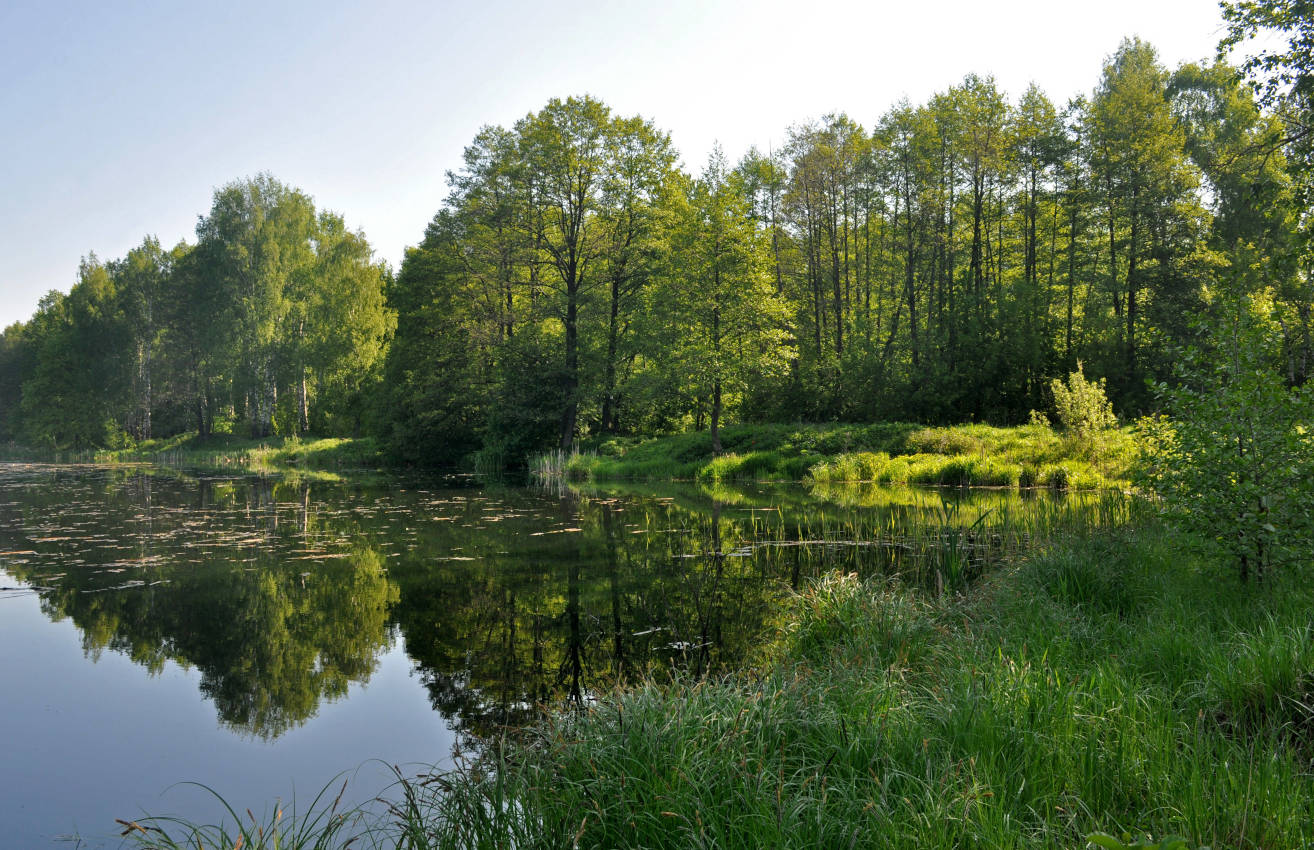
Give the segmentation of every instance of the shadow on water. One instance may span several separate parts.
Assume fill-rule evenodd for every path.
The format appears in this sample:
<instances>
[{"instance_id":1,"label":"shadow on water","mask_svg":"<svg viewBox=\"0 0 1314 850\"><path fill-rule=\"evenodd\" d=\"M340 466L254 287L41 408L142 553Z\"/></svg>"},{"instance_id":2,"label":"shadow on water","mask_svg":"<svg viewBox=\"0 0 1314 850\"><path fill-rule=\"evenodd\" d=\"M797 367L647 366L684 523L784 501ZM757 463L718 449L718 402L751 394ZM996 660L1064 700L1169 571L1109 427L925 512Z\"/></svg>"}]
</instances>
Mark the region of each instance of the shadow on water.
<instances>
[{"instance_id":1,"label":"shadow on water","mask_svg":"<svg viewBox=\"0 0 1314 850\"><path fill-rule=\"evenodd\" d=\"M124 654L153 675L171 661L200 671L200 696L211 701L222 723L245 735L271 740L312 719L323 702L345 698L351 684L368 682L383 652L400 640L433 706L465 742L526 725L548 704L584 704L602 690L635 677L701 676L752 662L791 591L829 570L896 576L934 592L954 592L985 571L1057 532L1119 521L1127 506L1119 497L830 487L650 485L544 490L514 486L431 489L412 484L392 489L250 478L198 479L134 469L0 465L0 566L37 592L47 617L73 621L90 661L107 651Z\"/></svg>"}]
</instances>

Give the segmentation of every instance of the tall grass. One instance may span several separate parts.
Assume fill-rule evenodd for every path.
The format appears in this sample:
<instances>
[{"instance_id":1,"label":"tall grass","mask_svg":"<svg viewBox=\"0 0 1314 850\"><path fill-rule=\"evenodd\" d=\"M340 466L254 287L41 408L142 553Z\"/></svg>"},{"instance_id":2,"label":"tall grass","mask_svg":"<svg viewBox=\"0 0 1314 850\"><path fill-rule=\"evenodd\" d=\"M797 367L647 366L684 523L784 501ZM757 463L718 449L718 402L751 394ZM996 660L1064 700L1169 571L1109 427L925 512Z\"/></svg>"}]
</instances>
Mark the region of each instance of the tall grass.
<instances>
[{"instance_id":1,"label":"tall grass","mask_svg":"<svg viewBox=\"0 0 1314 850\"><path fill-rule=\"evenodd\" d=\"M256 850L334 850L361 843L363 839L374 836L383 822L369 816L365 809L343 805L342 801L348 780L341 775L322 787L306 808L300 809L295 800L286 809L278 803L258 817L249 809L240 814L231 803L210 787L197 783L189 783L207 792L227 818L218 823L198 824L182 818L167 816L141 818L134 821L120 819L121 835L132 840L135 844L156 850L199 850L203 848L250 848Z\"/></svg>"},{"instance_id":2,"label":"tall grass","mask_svg":"<svg viewBox=\"0 0 1314 850\"><path fill-rule=\"evenodd\" d=\"M563 715L540 731L505 777L515 785L515 818L456 846L839 847L1083 847L1093 831L1186 835L1193 846L1303 847L1314 838L1313 782L1302 743L1219 724L1216 714L1234 698L1208 684L1218 645L1277 647L1271 665L1254 653L1243 678L1267 693L1301 694L1285 670L1309 672L1298 604L1265 614L1265 599L1237 600L1220 610L1199 609L1192 625L1170 615L1220 598L1214 578L1173 562L1178 541L1152 530L1114 534L1096 547L1066 544L997 578L978 598L934 600L897 585L831 574L801 593L775 662L764 674L663 686L649 685L613 695L582 715ZM488 784L438 804L464 810L471 822L491 807ZM1153 653L1185 626L1192 634L1189 659L1155 662ZM1242 620L1262 624L1261 638L1234 631Z\"/></svg>"},{"instance_id":3,"label":"tall grass","mask_svg":"<svg viewBox=\"0 0 1314 850\"><path fill-rule=\"evenodd\" d=\"M442 775L399 779L392 807L361 841L396 847L695 847L1082 848L1093 833L1186 837L1185 846L1298 848L1314 845L1314 743L1308 733L1314 704L1314 636L1308 623L1314 592L1301 574L1278 575L1267 586L1242 586L1180 536L1155 524L1125 499L1085 497L1104 527L1074 519L1064 503L1045 500L1011 516L988 506L944 506L924 541L961 562L985 542L1030 541L1029 555L1003 559L963 593L926 593L923 585L881 575L865 580L843 571L827 571L797 594L761 665L735 676L640 684L600 696L583 710L556 714L515 742L491 744L483 757ZM818 514L812 539L835 546L835 525Z\"/></svg>"},{"instance_id":4,"label":"tall grass","mask_svg":"<svg viewBox=\"0 0 1314 850\"><path fill-rule=\"evenodd\" d=\"M55 463L150 463L169 468L221 472L250 472L260 474L282 474L292 471L306 477L335 479L342 472L357 473L364 470L376 470L382 466L381 450L372 438L322 438L290 436L258 440L227 434L214 434L202 439L193 432L162 439L144 441L113 450L103 449L33 451L11 446L0 452L0 456L12 459L36 460Z\"/></svg>"},{"instance_id":5,"label":"tall grass","mask_svg":"<svg viewBox=\"0 0 1314 850\"><path fill-rule=\"evenodd\" d=\"M1094 440L1076 441L1042 425L1001 428L977 424L932 429L900 423L871 425L789 426L778 425L736 426L723 430L724 453L714 455L707 433L688 433L643 440L610 440L597 444L598 451L571 463L570 470L577 480L695 480L713 482L741 480L769 481L868 482L964 486L1045 487L1056 489L1095 489L1125 486L1136 449L1130 430L1107 431ZM549 455L535 462L550 465Z\"/></svg>"}]
</instances>

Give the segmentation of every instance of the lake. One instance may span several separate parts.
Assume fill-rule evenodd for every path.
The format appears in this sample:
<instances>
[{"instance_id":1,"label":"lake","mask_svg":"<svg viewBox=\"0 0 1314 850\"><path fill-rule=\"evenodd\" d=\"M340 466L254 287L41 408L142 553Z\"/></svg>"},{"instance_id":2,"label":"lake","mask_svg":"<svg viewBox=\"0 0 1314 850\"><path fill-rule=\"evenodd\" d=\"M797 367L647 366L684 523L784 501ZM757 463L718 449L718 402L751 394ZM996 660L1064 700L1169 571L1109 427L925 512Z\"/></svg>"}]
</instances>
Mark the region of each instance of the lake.
<instances>
[{"instance_id":1,"label":"lake","mask_svg":"<svg viewBox=\"0 0 1314 850\"><path fill-rule=\"evenodd\" d=\"M241 810L307 803L326 785L356 803L386 792L390 764L409 774L451 764L454 753L476 751L489 737L530 724L546 709L585 704L616 684L639 677L699 676L736 669L761 658L793 590L828 569L899 576L934 593L952 592L1057 528L1105 522L1116 501L1101 497L857 487L639 485L578 489L481 485L461 477L386 487L288 480L200 477L146 467L0 464L0 721L5 755L0 777L6 820L0 846L119 846L117 819L164 813L211 822L224 814L205 784Z\"/></svg>"}]
</instances>

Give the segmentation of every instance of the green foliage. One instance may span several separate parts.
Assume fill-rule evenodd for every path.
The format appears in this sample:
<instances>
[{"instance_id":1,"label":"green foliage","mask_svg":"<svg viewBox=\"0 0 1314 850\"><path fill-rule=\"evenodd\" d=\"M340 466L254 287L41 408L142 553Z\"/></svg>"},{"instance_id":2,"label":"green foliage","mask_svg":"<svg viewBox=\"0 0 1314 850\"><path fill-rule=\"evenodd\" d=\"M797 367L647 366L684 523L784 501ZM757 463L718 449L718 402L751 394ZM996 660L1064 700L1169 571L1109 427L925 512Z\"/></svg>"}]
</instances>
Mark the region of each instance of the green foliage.
<instances>
[{"instance_id":1,"label":"green foliage","mask_svg":"<svg viewBox=\"0 0 1314 850\"><path fill-rule=\"evenodd\" d=\"M767 272L766 241L748 216L748 203L736 174L729 173L719 148L714 152L700 179L691 184L686 197L672 203L671 265L661 285L652 290L650 311L675 333L662 357L682 378L682 389L706 401L713 453L722 451L720 428L723 415L734 410L750 379L768 379L783 372L788 359L785 304L776 294Z\"/></svg>"},{"instance_id":2,"label":"green foliage","mask_svg":"<svg viewBox=\"0 0 1314 850\"><path fill-rule=\"evenodd\" d=\"M1210 704L1216 707L1220 722L1240 734L1273 734L1306 746L1314 745L1314 633L1308 625L1289 624L1269 617L1247 632L1242 632L1219 647L1210 660L1207 693Z\"/></svg>"},{"instance_id":3,"label":"green foliage","mask_svg":"<svg viewBox=\"0 0 1314 850\"><path fill-rule=\"evenodd\" d=\"M246 471L263 475L304 476L313 471L311 476L333 481L342 473L351 473L353 479L360 480L383 465L384 455L377 441L369 437L354 438L278 437L259 440L218 433L203 438L194 432L184 432L168 438L132 442L92 453L91 458L98 462L151 462L161 466L179 469L225 472Z\"/></svg>"},{"instance_id":4,"label":"green foliage","mask_svg":"<svg viewBox=\"0 0 1314 850\"><path fill-rule=\"evenodd\" d=\"M130 382L128 333L109 269L93 255L81 262L78 282L66 297L52 291L42 300L37 314L28 324L24 334L26 344L31 346L30 372L22 378L18 436L31 446L87 449L120 440L116 417L128 403Z\"/></svg>"},{"instance_id":5,"label":"green foliage","mask_svg":"<svg viewBox=\"0 0 1314 850\"><path fill-rule=\"evenodd\" d=\"M884 584L833 574L801 590L772 664L742 677L639 687L610 696L588 711L559 715L511 751L498 750L479 770L464 768L414 810L437 846L710 846L841 847L879 833L891 848L1032 846L1127 848L1225 846L1302 846L1314 832L1304 760L1289 742L1216 722L1214 696L1198 696L1218 646L1254 625L1277 616L1283 625L1253 639L1257 646L1307 617L1308 589L1294 585L1277 615L1263 599L1239 599L1181 556L1182 540L1148 527L1056 547L963 600L949 595L933 601ZM1094 582L1055 597L1075 561L1123 582ZM1125 824L1166 838L1135 840ZM1123 837L1090 831L1100 825Z\"/></svg>"},{"instance_id":6,"label":"green foliage","mask_svg":"<svg viewBox=\"0 0 1314 850\"><path fill-rule=\"evenodd\" d=\"M480 364L472 355L464 337L464 323L469 305L463 293L449 282L460 262L449 249L448 228L456 226L449 216L439 216L431 223L420 246L408 250L397 277L387 291L388 307L398 314L398 325L384 364L385 388L382 394L387 406L382 418L381 435L395 463L429 466L455 463L478 448L481 413L487 402L477 390Z\"/></svg>"},{"instance_id":7,"label":"green foliage","mask_svg":"<svg viewBox=\"0 0 1314 850\"><path fill-rule=\"evenodd\" d=\"M1117 426L1117 420L1105 391L1105 378L1095 382L1086 379L1082 363L1078 362L1076 371L1069 374L1067 382L1057 379L1050 382L1057 417L1062 428L1080 442L1088 444L1095 440L1100 432Z\"/></svg>"},{"instance_id":8,"label":"green foliage","mask_svg":"<svg viewBox=\"0 0 1314 850\"><path fill-rule=\"evenodd\" d=\"M781 451L770 476L799 466L805 446L715 447L724 422L873 421L1020 423L1045 406L1050 377L1076 367L1081 380L1053 393L1060 422L1073 444L1062 451L1101 466L1109 397L1126 416L1152 409L1147 387L1167 379L1227 251L1250 244L1271 285L1289 383L1303 384L1314 362L1314 285L1299 272L1307 174L1309 52L1299 3L1225 3L1229 47L1270 29L1288 39L1288 49L1243 62L1260 84L1259 98L1223 63L1163 68L1152 46L1133 38L1117 46L1090 95L1061 108L1034 86L1012 100L989 78L972 74L921 104L897 104L867 128L840 112L791 129L785 146L771 154L751 151L733 168L718 154L699 177L680 172L669 136L641 116L620 116L591 96L553 99L509 127L486 127L473 138L420 247L408 251L396 280L338 215L316 210L309 196L266 175L222 186L197 230L197 246L165 250L152 238L109 267L110 286L79 282L79 307L39 312L0 351L0 392L9 422L1 433L34 443L91 445L193 429L204 435L229 422L246 433L374 433L404 465L518 464L537 452L620 437L710 429L715 451ZM863 444L807 448L823 455L899 449L873 437ZM1053 456L1023 460L1018 479L1044 481ZM978 455L976 446L940 447L926 434L925 453Z\"/></svg>"},{"instance_id":9,"label":"green foliage","mask_svg":"<svg viewBox=\"0 0 1314 850\"><path fill-rule=\"evenodd\" d=\"M607 452L578 459L572 469L574 474L599 480L635 479L640 480L809 480L815 483L862 482L964 486L1029 487L1047 486L1056 489L1098 489L1125 484L1135 449L1130 431L1109 430L1094 450L1082 446L1079 451L1045 426L924 428L894 422L862 426L731 426L722 432L725 455L715 456L707 433L673 435L641 441L607 441Z\"/></svg>"},{"instance_id":10,"label":"green foliage","mask_svg":"<svg viewBox=\"0 0 1314 850\"><path fill-rule=\"evenodd\" d=\"M218 423L247 419L245 430L257 437L305 432L313 425L320 431L360 434L367 423L393 318L382 302L388 268L372 259L372 250L361 233L348 231L338 215L316 212L310 198L265 174L217 189L211 211L197 223L198 244L166 250L151 236L121 259L103 265L92 255L82 262L78 280L66 297L53 292L19 334L7 332L5 351L0 353L0 392L11 405L0 431L39 446L114 449L191 429L208 436Z\"/></svg>"},{"instance_id":11,"label":"green foliage","mask_svg":"<svg viewBox=\"0 0 1314 850\"><path fill-rule=\"evenodd\" d=\"M1086 836L1087 841L1099 848L1106 850L1192 850L1191 845L1185 839L1178 836L1169 836L1157 842L1147 837L1142 841L1134 839L1130 833L1123 832L1121 840L1105 833L1096 832ZM1209 850L1209 848L1201 846L1198 850Z\"/></svg>"},{"instance_id":12,"label":"green foliage","mask_svg":"<svg viewBox=\"0 0 1314 850\"><path fill-rule=\"evenodd\" d=\"M210 213L197 224L200 284L219 290L218 300L232 304L231 312L190 319L224 323L222 334L227 347L225 373L248 416L251 436L261 438L274 434L276 423L283 433L305 432L311 427L311 411L315 393L322 392L331 409L359 431L362 411L351 411L355 396L368 385L392 322L382 302L387 269L372 260L372 251L362 234L348 232L340 216L317 212L309 196L264 174L250 180L234 182L217 190ZM322 410L315 424L329 424L331 413Z\"/></svg>"},{"instance_id":13,"label":"green foliage","mask_svg":"<svg viewBox=\"0 0 1314 850\"><path fill-rule=\"evenodd\" d=\"M1297 177L1303 207L1308 205L1311 187L1310 149L1312 144L1307 130L1314 107L1314 20L1304 0L1249 0L1234 2L1221 2L1222 14L1228 28L1219 50L1231 50L1243 45L1251 48L1250 39L1262 39L1262 48L1243 58L1241 68L1258 91L1260 103L1272 111L1287 132L1270 137L1260 150L1264 155L1283 148Z\"/></svg>"},{"instance_id":14,"label":"green foliage","mask_svg":"<svg viewBox=\"0 0 1314 850\"><path fill-rule=\"evenodd\" d=\"M589 98L554 101L509 129L490 128L475 138L443 213L450 267L428 278L428 291L451 295L452 338L473 347L479 362L495 368L513 335L532 334L540 354L519 377L543 386L542 418L557 418L559 448L575 440L721 427L721 422L909 418L926 422L1021 421L1044 404L1048 376L1080 361L1108 378L1108 395L1129 411L1146 408L1145 380L1169 374L1172 348L1188 334L1183 318L1198 308L1212 258L1206 244L1241 229L1274 237L1295 217L1292 197L1281 189L1285 165L1243 155L1263 125L1247 92L1219 70L1168 74L1149 45L1132 39L1113 54L1093 95L1062 111L1033 86L1015 105L988 79L973 75L921 106L900 105L867 130L840 112L792 130L786 147L770 156L752 150L732 172L719 160L699 179L676 173L661 134L640 119L620 119ZM473 402L480 416L497 403L483 394L499 381L480 370L434 397L414 396L418 414ZM1265 225L1244 216L1240 178L1222 163L1253 160L1264 168ZM475 430L510 460L509 446L547 449L538 421L525 441L505 436L521 419ZM1087 407L1070 433L1083 445L1105 424L1104 410ZM1202 203L1201 169L1228 199L1215 223ZM1287 286L1292 345L1304 345L1296 327L1310 293ZM422 372L399 351L399 371ZM589 167L562 171L570 156ZM554 201L555 186L572 190Z\"/></svg>"},{"instance_id":15,"label":"green foliage","mask_svg":"<svg viewBox=\"0 0 1314 850\"><path fill-rule=\"evenodd\" d=\"M1272 363L1275 346L1269 300L1231 294L1218 300L1215 317L1205 325L1207 350L1194 348L1182 353L1177 385L1160 384L1159 393L1169 415L1145 421L1143 428L1147 441L1141 477L1161 498L1164 509L1176 521L1220 546L1231 555L1241 578L1262 577L1270 567L1289 562L1304 563L1314 531L1314 446L1308 432L1312 403L1310 386L1289 387Z\"/></svg>"},{"instance_id":16,"label":"green foliage","mask_svg":"<svg viewBox=\"0 0 1314 850\"><path fill-rule=\"evenodd\" d=\"M785 649L790 656L816 663L823 663L838 655L853 653L872 655L887 668L902 669L914 660L921 661L934 625L931 607L905 589L860 581L856 574L830 573L806 587L795 602L794 616L784 635Z\"/></svg>"}]
</instances>

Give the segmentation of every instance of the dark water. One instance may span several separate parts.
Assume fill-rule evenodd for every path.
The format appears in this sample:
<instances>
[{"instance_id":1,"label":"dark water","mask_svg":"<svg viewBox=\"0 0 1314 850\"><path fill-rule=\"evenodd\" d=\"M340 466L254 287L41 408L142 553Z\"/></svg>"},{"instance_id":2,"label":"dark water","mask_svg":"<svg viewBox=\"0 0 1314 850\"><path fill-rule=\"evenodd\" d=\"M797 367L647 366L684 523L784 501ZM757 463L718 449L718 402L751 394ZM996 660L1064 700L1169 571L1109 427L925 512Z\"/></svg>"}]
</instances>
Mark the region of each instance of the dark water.
<instances>
[{"instance_id":1,"label":"dark water","mask_svg":"<svg viewBox=\"0 0 1314 850\"><path fill-rule=\"evenodd\" d=\"M5 814L0 846L118 846L114 819L164 813L211 821L222 815L214 799L188 781L203 782L241 809L309 799L343 770L353 771L347 800L366 800L386 786L385 764L439 766L505 728L525 725L545 707L581 701L634 676L700 675L741 665L771 636L787 594L826 569L898 573L935 591L956 586L1059 526L1102 521L1109 508L1084 499L861 489L809 492L798 487L696 488L674 486L554 493L542 489L445 485L374 488L250 479L200 479L139 469L0 464L0 810Z\"/></svg>"}]
</instances>

